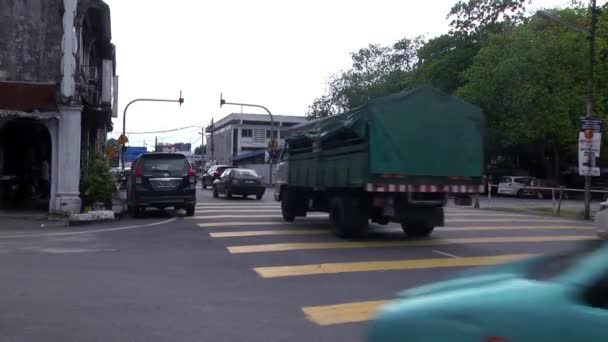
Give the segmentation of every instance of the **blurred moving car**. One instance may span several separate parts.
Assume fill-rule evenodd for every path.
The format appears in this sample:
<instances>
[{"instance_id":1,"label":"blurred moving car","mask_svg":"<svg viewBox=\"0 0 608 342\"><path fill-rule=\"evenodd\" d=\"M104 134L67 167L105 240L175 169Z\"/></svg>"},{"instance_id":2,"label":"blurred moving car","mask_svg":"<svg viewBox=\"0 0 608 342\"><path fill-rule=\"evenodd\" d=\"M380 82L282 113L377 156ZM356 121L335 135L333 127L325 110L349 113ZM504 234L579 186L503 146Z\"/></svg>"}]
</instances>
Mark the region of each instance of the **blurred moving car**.
<instances>
[{"instance_id":1,"label":"blurred moving car","mask_svg":"<svg viewBox=\"0 0 608 342\"><path fill-rule=\"evenodd\" d=\"M427 341L490 341L494 342L521 341L562 341L566 342L599 341L608 341L608 263L608 243L591 240L568 252L525 259L510 263L467 272L454 279L404 291L397 300L381 308L371 327L368 337L368 342Z\"/></svg>"},{"instance_id":2,"label":"blurred moving car","mask_svg":"<svg viewBox=\"0 0 608 342\"><path fill-rule=\"evenodd\" d=\"M220 177L225 170L230 168L234 168L233 166L225 165L213 165L212 164L202 178L202 186L205 190L208 186L212 186L214 181L220 178Z\"/></svg>"},{"instance_id":3,"label":"blurred moving car","mask_svg":"<svg viewBox=\"0 0 608 342\"><path fill-rule=\"evenodd\" d=\"M525 186L530 186L534 179L533 177L507 176L505 176L500 178L498 186L498 195L520 196L524 196Z\"/></svg>"},{"instance_id":4,"label":"blurred moving car","mask_svg":"<svg viewBox=\"0 0 608 342\"><path fill-rule=\"evenodd\" d=\"M220 193L225 195L228 198L232 198L233 195L240 195L246 198L249 195L255 195L257 200L262 200L265 190L265 186L262 182L262 178L253 170L249 169L233 168L229 168L223 173L219 179L214 182L213 187L213 197L218 198Z\"/></svg>"},{"instance_id":5,"label":"blurred moving car","mask_svg":"<svg viewBox=\"0 0 608 342\"><path fill-rule=\"evenodd\" d=\"M608 239L608 209L608 201L603 201L605 202L600 203L600 207L599 211L595 214L594 219L594 227L597 234L600 238L604 239Z\"/></svg>"},{"instance_id":6,"label":"blurred moving car","mask_svg":"<svg viewBox=\"0 0 608 342\"><path fill-rule=\"evenodd\" d=\"M141 217L146 207L155 207L161 209L172 207L176 209L185 209L187 216L194 216L196 204L196 173L184 155L180 153L144 153L133 162L132 172L129 176L127 187L127 202L129 211L133 217Z\"/></svg>"}]
</instances>

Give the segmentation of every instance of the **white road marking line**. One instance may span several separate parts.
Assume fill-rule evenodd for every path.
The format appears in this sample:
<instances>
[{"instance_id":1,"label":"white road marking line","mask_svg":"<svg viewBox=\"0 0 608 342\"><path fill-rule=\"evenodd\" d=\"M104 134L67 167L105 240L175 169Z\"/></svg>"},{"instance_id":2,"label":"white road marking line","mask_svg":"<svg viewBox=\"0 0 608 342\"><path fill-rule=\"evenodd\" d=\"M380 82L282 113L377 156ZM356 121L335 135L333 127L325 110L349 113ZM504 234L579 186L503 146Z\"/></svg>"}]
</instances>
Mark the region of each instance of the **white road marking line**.
<instances>
[{"instance_id":1,"label":"white road marking line","mask_svg":"<svg viewBox=\"0 0 608 342\"><path fill-rule=\"evenodd\" d=\"M65 232L49 233L35 234L37 233L26 234L0 235L0 239L17 238L41 237L58 236L65 236L86 234L106 232L126 230L148 227L156 226L161 225L175 221L178 218L173 218L166 220L147 224L130 226L113 228L97 229L93 230L77 231Z\"/></svg>"},{"instance_id":2,"label":"white road marking line","mask_svg":"<svg viewBox=\"0 0 608 342\"><path fill-rule=\"evenodd\" d=\"M222 209L212 210L196 210L195 213L231 213L250 212L254 212L252 213L261 212L265 212L276 213L280 212L280 210L272 209L267 209L262 208L258 209L242 209L226 210Z\"/></svg>"},{"instance_id":3,"label":"white road marking line","mask_svg":"<svg viewBox=\"0 0 608 342\"><path fill-rule=\"evenodd\" d=\"M437 250L432 250L432 252L438 254L452 258L459 258L459 256L456 256L456 255L445 252L444 252Z\"/></svg>"},{"instance_id":4,"label":"white road marking line","mask_svg":"<svg viewBox=\"0 0 608 342\"><path fill-rule=\"evenodd\" d=\"M282 218L282 216L280 215L256 215L252 214L250 215L223 215L205 216L201 216L185 217L185 219L195 220L216 219L240 218ZM328 217L328 215L326 214L308 214L307 217Z\"/></svg>"},{"instance_id":5,"label":"white road marking line","mask_svg":"<svg viewBox=\"0 0 608 342\"><path fill-rule=\"evenodd\" d=\"M213 228L217 227L228 228L240 226L254 226L277 225L289 225L289 227L298 227L302 225L323 225L327 222L313 221L304 220L294 223L289 223L282 221L270 221L258 222L254 221L244 222L216 222L202 223L196 224L202 228Z\"/></svg>"}]
</instances>

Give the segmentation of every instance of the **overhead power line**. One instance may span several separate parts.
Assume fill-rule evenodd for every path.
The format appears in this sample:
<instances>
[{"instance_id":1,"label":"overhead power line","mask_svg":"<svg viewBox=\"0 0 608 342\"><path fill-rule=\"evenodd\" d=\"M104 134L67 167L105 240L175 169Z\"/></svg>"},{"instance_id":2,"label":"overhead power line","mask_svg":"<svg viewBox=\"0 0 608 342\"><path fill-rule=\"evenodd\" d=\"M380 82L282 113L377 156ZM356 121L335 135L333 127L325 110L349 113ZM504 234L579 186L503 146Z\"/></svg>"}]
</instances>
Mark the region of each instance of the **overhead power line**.
<instances>
[{"instance_id":1,"label":"overhead power line","mask_svg":"<svg viewBox=\"0 0 608 342\"><path fill-rule=\"evenodd\" d=\"M165 133L177 131L192 128L198 128L202 127L203 123L199 123L199 124L183 127L173 129L165 130L154 131L138 132L126 132L126 134L134 135L137 134L150 134Z\"/></svg>"}]
</instances>

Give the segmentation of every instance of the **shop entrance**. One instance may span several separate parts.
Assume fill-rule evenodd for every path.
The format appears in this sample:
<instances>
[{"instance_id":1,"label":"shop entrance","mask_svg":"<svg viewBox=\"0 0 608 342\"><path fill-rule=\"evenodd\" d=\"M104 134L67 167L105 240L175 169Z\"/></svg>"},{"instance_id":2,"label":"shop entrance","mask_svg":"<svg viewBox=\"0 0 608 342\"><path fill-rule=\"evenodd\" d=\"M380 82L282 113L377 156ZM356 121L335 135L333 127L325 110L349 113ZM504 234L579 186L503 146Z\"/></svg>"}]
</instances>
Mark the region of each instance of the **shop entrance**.
<instances>
[{"instance_id":1,"label":"shop entrance","mask_svg":"<svg viewBox=\"0 0 608 342\"><path fill-rule=\"evenodd\" d=\"M49 211L49 206L51 171L52 141L47 127L39 121L30 119L13 119L0 128L0 209L8 210Z\"/></svg>"}]
</instances>

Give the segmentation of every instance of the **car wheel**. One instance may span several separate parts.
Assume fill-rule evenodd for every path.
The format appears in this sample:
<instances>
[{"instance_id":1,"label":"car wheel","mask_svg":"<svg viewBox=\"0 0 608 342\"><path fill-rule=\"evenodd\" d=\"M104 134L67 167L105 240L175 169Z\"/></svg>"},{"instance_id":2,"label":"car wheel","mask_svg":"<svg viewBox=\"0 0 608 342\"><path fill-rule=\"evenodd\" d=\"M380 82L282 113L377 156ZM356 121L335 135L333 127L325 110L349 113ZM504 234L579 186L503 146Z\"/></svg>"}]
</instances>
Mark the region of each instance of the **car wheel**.
<instances>
[{"instance_id":1,"label":"car wheel","mask_svg":"<svg viewBox=\"0 0 608 342\"><path fill-rule=\"evenodd\" d=\"M257 200L261 200L263 198L263 194L257 194L256 197Z\"/></svg>"},{"instance_id":2,"label":"car wheel","mask_svg":"<svg viewBox=\"0 0 608 342\"><path fill-rule=\"evenodd\" d=\"M368 222L367 212L360 207L355 199L344 196L335 196L330 203L330 220L332 228L332 231L336 236L345 238L356 237L362 235Z\"/></svg>"},{"instance_id":3,"label":"car wheel","mask_svg":"<svg viewBox=\"0 0 608 342\"><path fill-rule=\"evenodd\" d=\"M233 194L232 195L232 191L230 187L226 187L225 191L225 195L227 199L231 199Z\"/></svg>"},{"instance_id":4,"label":"car wheel","mask_svg":"<svg viewBox=\"0 0 608 342\"><path fill-rule=\"evenodd\" d=\"M537 192L536 195L537 199L541 200L545 198L544 197L542 193L543 192Z\"/></svg>"},{"instance_id":5,"label":"car wheel","mask_svg":"<svg viewBox=\"0 0 608 342\"><path fill-rule=\"evenodd\" d=\"M194 217L195 211L195 206L193 205L186 207L186 216L192 217L193 215Z\"/></svg>"},{"instance_id":6,"label":"car wheel","mask_svg":"<svg viewBox=\"0 0 608 342\"><path fill-rule=\"evenodd\" d=\"M287 222L294 222L296 217L294 211L289 202L291 200L289 191L286 187L281 190L281 196L280 194L281 202L281 210L283 219Z\"/></svg>"},{"instance_id":7,"label":"car wheel","mask_svg":"<svg viewBox=\"0 0 608 342\"><path fill-rule=\"evenodd\" d=\"M144 209L136 206L131 206L130 209L131 216L134 218L141 218L143 215Z\"/></svg>"},{"instance_id":8,"label":"car wheel","mask_svg":"<svg viewBox=\"0 0 608 342\"><path fill-rule=\"evenodd\" d=\"M518 190L516 194L516 197L523 197L524 193L523 194L523 190Z\"/></svg>"},{"instance_id":9,"label":"car wheel","mask_svg":"<svg viewBox=\"0 0 608 342\"><path fill-rule=\"evenodd\" d=\"M214 198L218 198L219 197L219 193L217 189L218 188L214 186L213 189L213 196Z\"/></svg>"}]
</instances>

